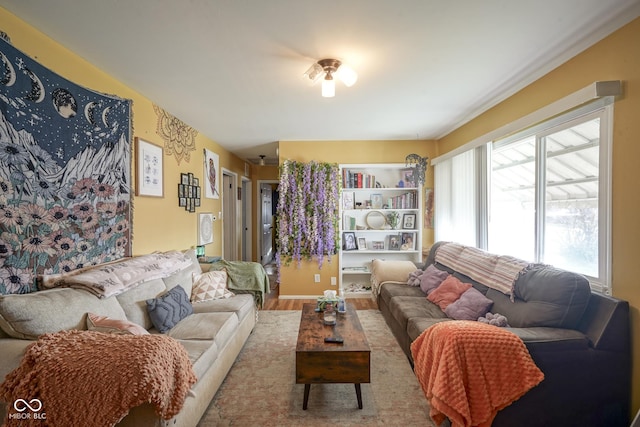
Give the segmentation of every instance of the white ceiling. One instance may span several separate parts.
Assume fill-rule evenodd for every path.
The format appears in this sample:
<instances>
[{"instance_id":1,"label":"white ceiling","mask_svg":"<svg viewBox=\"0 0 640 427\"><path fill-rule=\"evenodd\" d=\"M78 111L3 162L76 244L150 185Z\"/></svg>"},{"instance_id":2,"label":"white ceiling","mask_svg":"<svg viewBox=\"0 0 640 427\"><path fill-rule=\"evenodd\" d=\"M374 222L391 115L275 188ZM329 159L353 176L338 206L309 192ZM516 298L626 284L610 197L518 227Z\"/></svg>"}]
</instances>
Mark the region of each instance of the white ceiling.
<instances>
[{"instance_id":1,"label":"white ceiling","mask_svg":"<svg viewBox=\"0 0 640 427\"><path fill-rule=\"evenodd\" d=\"M640 0L327 0L321 1L299 0L0 0L0 5L242 158L253 160L263 154L274 160L278 140L360 140L433 139L443 136L640 15ZM309 86L301 76L314 61L330 56L351 65L359 74L359 81L350 89L337 82L335 98L321 98L319 86Z\"/></svg>"}]
</instances>

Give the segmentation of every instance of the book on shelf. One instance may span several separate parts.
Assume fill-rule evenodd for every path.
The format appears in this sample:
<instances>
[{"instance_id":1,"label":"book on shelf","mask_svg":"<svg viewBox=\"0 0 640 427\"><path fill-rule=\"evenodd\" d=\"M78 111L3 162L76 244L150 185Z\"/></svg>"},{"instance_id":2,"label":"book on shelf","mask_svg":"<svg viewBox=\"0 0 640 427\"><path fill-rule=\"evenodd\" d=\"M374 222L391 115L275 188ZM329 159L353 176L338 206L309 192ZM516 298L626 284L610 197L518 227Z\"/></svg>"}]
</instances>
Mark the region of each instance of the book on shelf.
<instances>
[{"instance_id":1,"label":"book on shelf","mask_svg":"<svg viewBox=\"0 0 640 427\"><path fill-rule=\"evenodd\" d=\"M356 228L356 218L352 216L348 215L344 215L343 229L346 230L355 230Z\"/></svg>"},{"instance_id":2,"label":"book on shelf","mask_svg":"<svg viewBox=\"0 0 640 427\"><path fill-rule=\"evenodd\" d=\"M375 175L361 172L353 171L347 169L343 169L342 174L343 188L375 188L376 184Z\"/></svg>"}]
</instances>

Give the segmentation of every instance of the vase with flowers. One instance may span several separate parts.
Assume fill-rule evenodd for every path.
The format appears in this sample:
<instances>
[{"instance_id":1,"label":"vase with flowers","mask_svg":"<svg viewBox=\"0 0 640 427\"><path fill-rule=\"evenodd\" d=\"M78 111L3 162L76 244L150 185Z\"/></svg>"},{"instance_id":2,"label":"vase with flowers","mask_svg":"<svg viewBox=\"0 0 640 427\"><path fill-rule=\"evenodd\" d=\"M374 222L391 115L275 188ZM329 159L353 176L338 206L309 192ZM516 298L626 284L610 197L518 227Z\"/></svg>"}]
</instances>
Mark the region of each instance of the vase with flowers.
<instances>
[{"instance_id":1,"label":"vase with flowers","mask_svg":"<svg viewBox=\"0 0 640 427\"><path fill-rule=\"evenodd\" d=\"M395 211L390 211L386 216L388 224L389 224L392 229L397 229L399 224L399 213Z\"/></svg>"}]
</instances>

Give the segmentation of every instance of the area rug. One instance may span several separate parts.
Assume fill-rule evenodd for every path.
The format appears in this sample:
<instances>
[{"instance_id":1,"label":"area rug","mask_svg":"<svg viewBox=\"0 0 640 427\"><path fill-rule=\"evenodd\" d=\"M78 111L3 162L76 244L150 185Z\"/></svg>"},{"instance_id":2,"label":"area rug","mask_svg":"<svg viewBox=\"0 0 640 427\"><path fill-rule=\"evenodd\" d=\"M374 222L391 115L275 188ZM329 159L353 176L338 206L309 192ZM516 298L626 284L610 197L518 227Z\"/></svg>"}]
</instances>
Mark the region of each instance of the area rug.
<instances>
[{"instance_id":1,"label":"area rug","mask_svg":"<svg viewBox=\"0 0 640 427\"><path fill-rule=\"evenodd\" d=\"M304 385L295 383L295 351L301 311L260 311L259 321L199 424L198 427L238 426L332 426L338 423L342 426L420 426L435 427L429 416L429 406L409 363L378 310L359 310L358 315L371 349L371 384L362 384L363 409L358 409L354 384L315 384L311 386L307 411L302 409Z\"/></svg>"}]
</instances>

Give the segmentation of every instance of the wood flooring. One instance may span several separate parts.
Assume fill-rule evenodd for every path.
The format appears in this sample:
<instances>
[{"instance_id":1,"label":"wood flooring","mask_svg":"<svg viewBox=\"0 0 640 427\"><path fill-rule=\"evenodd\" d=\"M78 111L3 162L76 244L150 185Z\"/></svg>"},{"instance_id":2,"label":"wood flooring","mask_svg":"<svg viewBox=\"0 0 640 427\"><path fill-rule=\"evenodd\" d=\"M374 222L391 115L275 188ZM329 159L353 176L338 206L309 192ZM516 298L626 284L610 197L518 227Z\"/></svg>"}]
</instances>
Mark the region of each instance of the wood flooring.
<instances>
[{"instance_id":1,"label":"wood flooring","mask_svg":"<svg viewBox=\"0 0 640 427\"><path fill-rule=\"evenodd\" d=\"M279 299L279 287L276 286L270 293L265 296L265 300L263 310L302 310L302 308L304 303L316 303L316 298L308 299ZM347 304L351 304L357 310L374 309L378 308L377 303L369 296L362 298L347 298Z\"/></svg>"}]
</instances>

